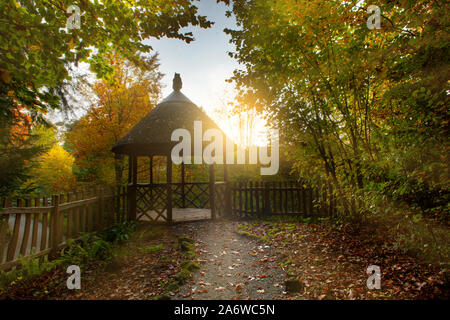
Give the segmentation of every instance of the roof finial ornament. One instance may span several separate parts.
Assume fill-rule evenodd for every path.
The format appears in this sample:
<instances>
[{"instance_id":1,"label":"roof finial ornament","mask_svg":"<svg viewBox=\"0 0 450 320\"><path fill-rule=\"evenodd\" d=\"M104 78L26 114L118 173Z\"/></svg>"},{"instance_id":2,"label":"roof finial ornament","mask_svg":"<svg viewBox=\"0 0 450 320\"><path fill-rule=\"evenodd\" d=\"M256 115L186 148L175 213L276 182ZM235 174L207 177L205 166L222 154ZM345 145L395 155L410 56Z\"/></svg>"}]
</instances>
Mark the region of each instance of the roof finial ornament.
<instances>
[{"instance_id":1,"label":"roof finial ornament","mask_svg":"<svg viewBox=\"0 0 450 320\"><path fill-rule=\"evenodd\" d=\"M179 92L181 90L182 86L182 81L180 75L181 74L175 73L175 75L173 81L173 89L174 91L178 91Z\"/></svg>"}]
</instances>

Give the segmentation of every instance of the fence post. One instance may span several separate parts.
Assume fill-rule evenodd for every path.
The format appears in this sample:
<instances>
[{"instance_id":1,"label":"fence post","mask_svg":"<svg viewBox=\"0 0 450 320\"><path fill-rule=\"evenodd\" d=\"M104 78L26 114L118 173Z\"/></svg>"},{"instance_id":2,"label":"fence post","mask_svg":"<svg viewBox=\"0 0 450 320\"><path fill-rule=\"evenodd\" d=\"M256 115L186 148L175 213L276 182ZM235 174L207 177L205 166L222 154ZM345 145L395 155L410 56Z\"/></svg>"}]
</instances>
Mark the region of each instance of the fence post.
<instances>
[{"instance_id":1,"label":"fence post","mask_svg":"<svg viewBox=\"0 0 450 320\"><path fill-rule=\"evenodd\" d=\"M102 230L105 226L104 209L104 189L102 188L98 188L97 191L98 195L99 213L99 220L98 227L97 225L98 230ZM109 216L106 220L106 226L108 226L109 222Z\"/></svg>"},{"instance_id":2,"label":"fence post","mask_svg":"<svg viewBox=\"0 0 450 320\"><path fill-rule=\"evenodd\" d=\"M225 190L225 216L231 217L232 215L232 200L231 196L232 196L231 188L232 188L231 184L229 180L228 171L228 167L226 163L223 164L224 168L224 172Z\"/></svg>"},{"instance_id":3,"label":"fence post","mask_svg":"<svg viewBox=\"0 0 450 320\"><path fill-rule=\"evenodd\" d=\"M92 232L93 230L95 214L95 204L91 202L90 202L86 205L87 223L87 230L88 232ZM96 195L92 188L89 188L87 192L87 198L90 199L94 197Z\"/></svg>"},{"instance_id":4,"label":"fence post","mask_svg":"<svg viewBox=\"0 0 450 320\"><path fill-rule=\"evenodd\" d=\"M306 193L306 189L304 181L302 181L301 184L302 184L301 188L302 206L302 211L304 216L308 216L307 203Z\"/></svg>"},{"instance_id":5,"label":"fence post","mask_svg":"<svg viewBox=\"0 0 450 320\"><path fill-rule=\"evenodd\" d=\"M52 203L53 209L52 207L50 222L51 220L50 227L51 225L50 231L50 235L51 241L50 245L51 249L50 256L52 259L56 257L58 252L59 238L60 240L59 233L59 225L58 221L59 205L59 195L53 195L52 198Z\"/></svg>"},{"instance_id":6,"label":"fence post","mask_svg":"<svg viewBox=\"0 0 450 320\"><path fill-rule=\"evenodd\" d=\"M31 214L26 214L25 217L25 224L22 235L22 242L20 248L20 255L25 256L26 256L29 239L30 234L31 222ZM27 198L26 200L25 198L25 207L31 207L31 199Z\"/></svg>"},{"instance_id":7,"label":"fence post","mask_svg":"<svg viewBox=\"0 0 450 320\"><path fill-rule=\"evenodd\" d=\"M67 210L67 220L66 231L67 237L72 238L73 238L73 227L74 215L75 209L71 209ZM73 192L69 192L67 195L67 202L69 203L73 201L74 197L74 196Z\"/></svg>"},{"instance_id":8,"label":"fence post","mask_svg":"<svg viewBox=\"0 0 450 320\"><path fill-rule=\"evenodd\" d=\"M0 215L0 263L3 262L4 257L5 253L4 250L8 247L7 238L7 234L9 225L8 223L9 219L9 215ZM9 198L5 198L4 197L2 206L3 208L7 208L11 206L11 202Z\"/></svg>"},{"instance_id":9,"label":"fence post","mask_svg":"<svg viewBox=\"0 0 450 320\"><path fill-rule=\"evenodd\" d=\"M81 221L80 228L81 232L85 232L88 231L86 227L87 226L86 222L88 213L88 209L86 204L83 204L81 208L80 215L81 216L80 221ZM81 193L81 199L83 200L87 198L86 196L86 192L84 189Z\"/></svg>"},{"instance_id":10,"label":"fence post","mask_svg":"<svg viewBox=\"0 0 450 320\"><path fill-rule=\"evenodd\" d=\"M269 182L264 181L263 184L264 189L263 190L263 198L262 200L263 204L263 208L262 212L264 216L266 216L270 214L270 191L269 187L270 187Z\"/></svg>"},{"instance_id":11,"label":"fence post","mask_svg":"<svg viewBox=\"0 0 450 320\"><path fill-rule=\"evenodd\" d=\"M173 222L173 216L172 189L172 160L170 155L169 155L165 158L167 159L166 163L166 167L167 173L166 171L167 181L167 222L170 224L174 223Z\"/></svg>"},{"instance_id":12,"label":"fence post","mask_svg":"<svg viewBox=\"0 0 450 320\"><path fill-rule=\"evenodd\" d=\"M249 187L248 185L249 195L249 205L250 215L252 215L254 214L253 207L253 194L254 196L253 187L253 181L249 181Z\"/></svg>"},{"instance_id":13,"label":"fence post","mask_svg":"<svg viewBox=\"0 0 450 320\"><path fill-rule=\"evenodd\" d=\"M290 189L291 203L291 213L294 214L295 212L295 194L294 189L295 191L295 183L292 181L290 181Z\"/></svg>"},{"instance_id":14,"label":"fence post","mask_svg":"<svg viewBox=\"0 0 450 320\"><path fill-rule=\"evenodd\" d=\"M42 225L42 229L40 249L42 250L47 249L48 244L47 239L48 241L47 235L48 237L48 212L44 212L46 213L43 213ZM43 197L43 205L44 207L48 206L48 201L47 197ZM50 225L51 223L51 217L50 219ZM50 214L51 216L51 211Z\"/></svg>"},{"instance_id":15,"label":"fence post","mask_svg":"<svg viewBox=\"0 0 450 320\"><path fill-rule=\"evenodd\" d=\"M128 182L129 182L127 191L128 195L128 221L135 221L137 216L136 215L137 205L136 201L137 193L137 158L133 155L129 155L129 175Z\"/></svg>"},{"instance_id":16,"label":"fence post","mask_svg":"<svg viewBox=\"0 0 450 320\"><path fill-rule=\"evenodd\" d=\"M249 186L248 188L248 183L247 179L244 183L244 196L245 196L244 200L244 204L245 212L244 216L248 216L249 205L248 201L249 195L248 197Z\"/></svg>"},{"instance_id":17,"label":"fence post","mask_svg":"<svg viewBox=\"0 0 450 320\"><path fill-rule=\"evenodd\" d=\"M238 197L239 201L239 216L241 217L243 215L242 210L243 212L242 199L242 182L241 180L238 184L238 193L239 199Z\"/></svg>"},{"instance_id":18,"label":"fence post","mask_svg":"<svg viewBox=\"0 0 450 320\"><path fill-rule=\"evenodd\" d=\"M215 177L214 164L210 164L212 165L209 165L209 178L210 198L210 203L211 217L213 220L216 219L215 202Z\"/></svg>"},{"instance_id":19,"label":"fence post","mask_svg":"<svg viewBox=\"0 0 450 320\"><path fill-rule=\"evenodd\" d=\"M285 181L284 184L284 192L285 196L284 213L287 214L288 214L289 206L288 207L289 193L289 186L287 181Z\"/></svg>"},{"instance_id":20,"label":"fence post","mask_svg":"<svg viewBox=\"0 0 450 320\"><path fill-rule=\"evenodd\" d=\"M257 217L260 217L260 210L259 193L261 184L260 181L256 181L255 184L255 193L254 191L255 199L256 208L255 210Z\"/></svg>"},{"instance_id":21,"label":"fence post","mask_svg":"<svg viewBox=\"0 0 450 320\"><path fill-rule=\"evenodd\" d=\"M303 213L302 209L302 205L301 190L301 185L298 180L296 183L297 198L298 204L297 209L299 214Z\"/></svg>"},{"instance_id":22,"label":"fence post","mask_svg":"<svg viewBox=\"0 0 450 320\"><path fill-rule=\"evenodd\" d=\"M14 260L19 239L19 235L21 226L22 214L18 213L16 214L15 215L15 220L14 227L11 239L9 243L7 255L7 261L11 261ZM22 199L17 199L17 207L22 207Z\"/></svg>"}]
</instances>

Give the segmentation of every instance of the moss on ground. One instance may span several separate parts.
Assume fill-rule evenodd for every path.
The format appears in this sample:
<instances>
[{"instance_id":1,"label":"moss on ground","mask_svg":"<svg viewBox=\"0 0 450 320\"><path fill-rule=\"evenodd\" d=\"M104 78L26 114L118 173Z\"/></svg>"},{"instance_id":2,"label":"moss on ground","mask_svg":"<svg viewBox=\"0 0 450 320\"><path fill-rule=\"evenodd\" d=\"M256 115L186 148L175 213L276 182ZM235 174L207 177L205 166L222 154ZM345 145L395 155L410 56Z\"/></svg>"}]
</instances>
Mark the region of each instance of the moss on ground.
<instances>
[{"instance_id":1,"label":"moss on ground","mask_svg":"<svg viewBox=\"0 0 450 320\"><path fill-rule=\"evenodd\" d=\"M191 260L185 260L181 265L181 269L175 277L163 285L164 293L155 297L154 300L166 300L171 298L170 293L178 290L182 285L186 284L192 273L200 268L199 264ZM187 256L191 258L195 256L195 243L192 239L185 237L181 237L177 239L181 250L186 253Z\"/></svg>"}]
</instances>

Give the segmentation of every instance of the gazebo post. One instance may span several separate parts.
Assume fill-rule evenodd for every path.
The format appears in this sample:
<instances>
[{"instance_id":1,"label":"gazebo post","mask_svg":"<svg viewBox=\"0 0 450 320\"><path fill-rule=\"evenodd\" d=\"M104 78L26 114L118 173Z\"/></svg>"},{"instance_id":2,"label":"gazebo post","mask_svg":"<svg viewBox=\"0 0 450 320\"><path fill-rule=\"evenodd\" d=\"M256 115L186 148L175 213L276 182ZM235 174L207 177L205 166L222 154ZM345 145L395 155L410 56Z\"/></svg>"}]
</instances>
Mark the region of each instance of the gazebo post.
<instances>
[{"instance_id":1,"label":"gazebo post","mask_svg":"<svg viewBox=\"0 0 450 320\"><path fill-rule=\"evenodd\" d=\"M215 204L215 179L214 164L210 164L212 165L209 165L209 181L210 195L209 193L210 199L210 203L211 217L212 219L216 219Z\"/></svg>"},{"instance_id":2,"label":"gazebo post","mask_svg":"<svg viewBox=\"0 0 450 320\"><path fill-rule=\"evenodd\" d=\"M129 175L128 194L128 221L132 221L136 220L136 208L137 202L136 204L137 180L137 157L134 155L130 155L129 158L129 173L131 173L131 175Z\"/></svg>"},{"instance_id":3,"label":"gazebo post","mask_svg":"<svg viewBox=\"0 0 450 320\"><path fill-rule=\"evenodd\" d=\"M167 157L166 168L167 166L167 220L170 225L173 222L172 215L172 161L170 153Z\"/></svg>"},{"instance_id":4,"label":"gazebo post","mask_svg":"<svg viewBox=\"0 0 450 320\"><path fill-rule=\"evenodd\" d=\"M133 165L132 178L132 182L135 187L137 184L137 156L135 155L133 155Z\"/></svg>"},{"instance_id":5,"label":"gazebo post","mask_svg":"<svg viewBox=\"0 0 450 320\"><path fill-rule=\"evenodd\" d=\"M132 178L132 155L129 155L128 158L128 184L131 184Z\"/></svg>"},{"instance_id":6,"label":"gazebo post","mask_svg":"<svg viewBox=\"0 0 450 320\"><path fill-rule=\"evenodd\" d=\"M181 188L182 204L182 208L186 208L185 197L185 165L183 160L181 163Z\"/></svg>"}]
</instances>

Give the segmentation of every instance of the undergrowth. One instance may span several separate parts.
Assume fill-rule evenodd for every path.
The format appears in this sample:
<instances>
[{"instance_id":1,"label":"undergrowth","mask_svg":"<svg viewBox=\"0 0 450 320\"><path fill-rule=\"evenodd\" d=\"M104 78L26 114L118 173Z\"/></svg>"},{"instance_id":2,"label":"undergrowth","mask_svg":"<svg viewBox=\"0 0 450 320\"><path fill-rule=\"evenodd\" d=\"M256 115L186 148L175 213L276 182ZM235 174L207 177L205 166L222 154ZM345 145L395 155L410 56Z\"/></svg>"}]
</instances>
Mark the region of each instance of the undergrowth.
<instances>
[{"instance_id":1,"label":"undergrowth","mask_svg":"<svg viewBox=\"0 0 450 320\"><path fill-rule=\"evenodd\" d=\"M0 274L0 298L4 299L27 298L33 297L37 298L41 298L46 296L60 287L65 285L65 271L66 267L70 265L78 265L82 271L87 267L93 264L105 265L112 259L114 247L128 239L136 226L134 222L125 222L114 225L103 231L95 233L84 233L78 240L68 239L65 246L60 252L56 259L50 260L46 257L32 259L27 257L21 258L19 266L7 272L2 271Z\"/></svg>"},{"instance_id":2,"label":"undergrowth","mask_svg":"<svg viewBox=\"0 0 450 320\"><path fill-rule=\"evenodd\" d=\"M367 195L364 206L357 220L352 217L337 215L330 217L295 215L276 215L260 216L252 215L246 218L247 223L257 223L261 222L273 225L271 232L276 232L276 223L298 223L312 225L318 224L325 225L331 230L337 231L342 230L353 233L366 243L375 246L385 246L416 258L421 262L430 263L441 268L445 273L450 267L450 234L448 225L422 214L419 208L405 206L395 202L389 203ZM264 235L254 234L241 225L238 229L238 233L270 243L271 235Z\"/></svg>"}]
</instances>

